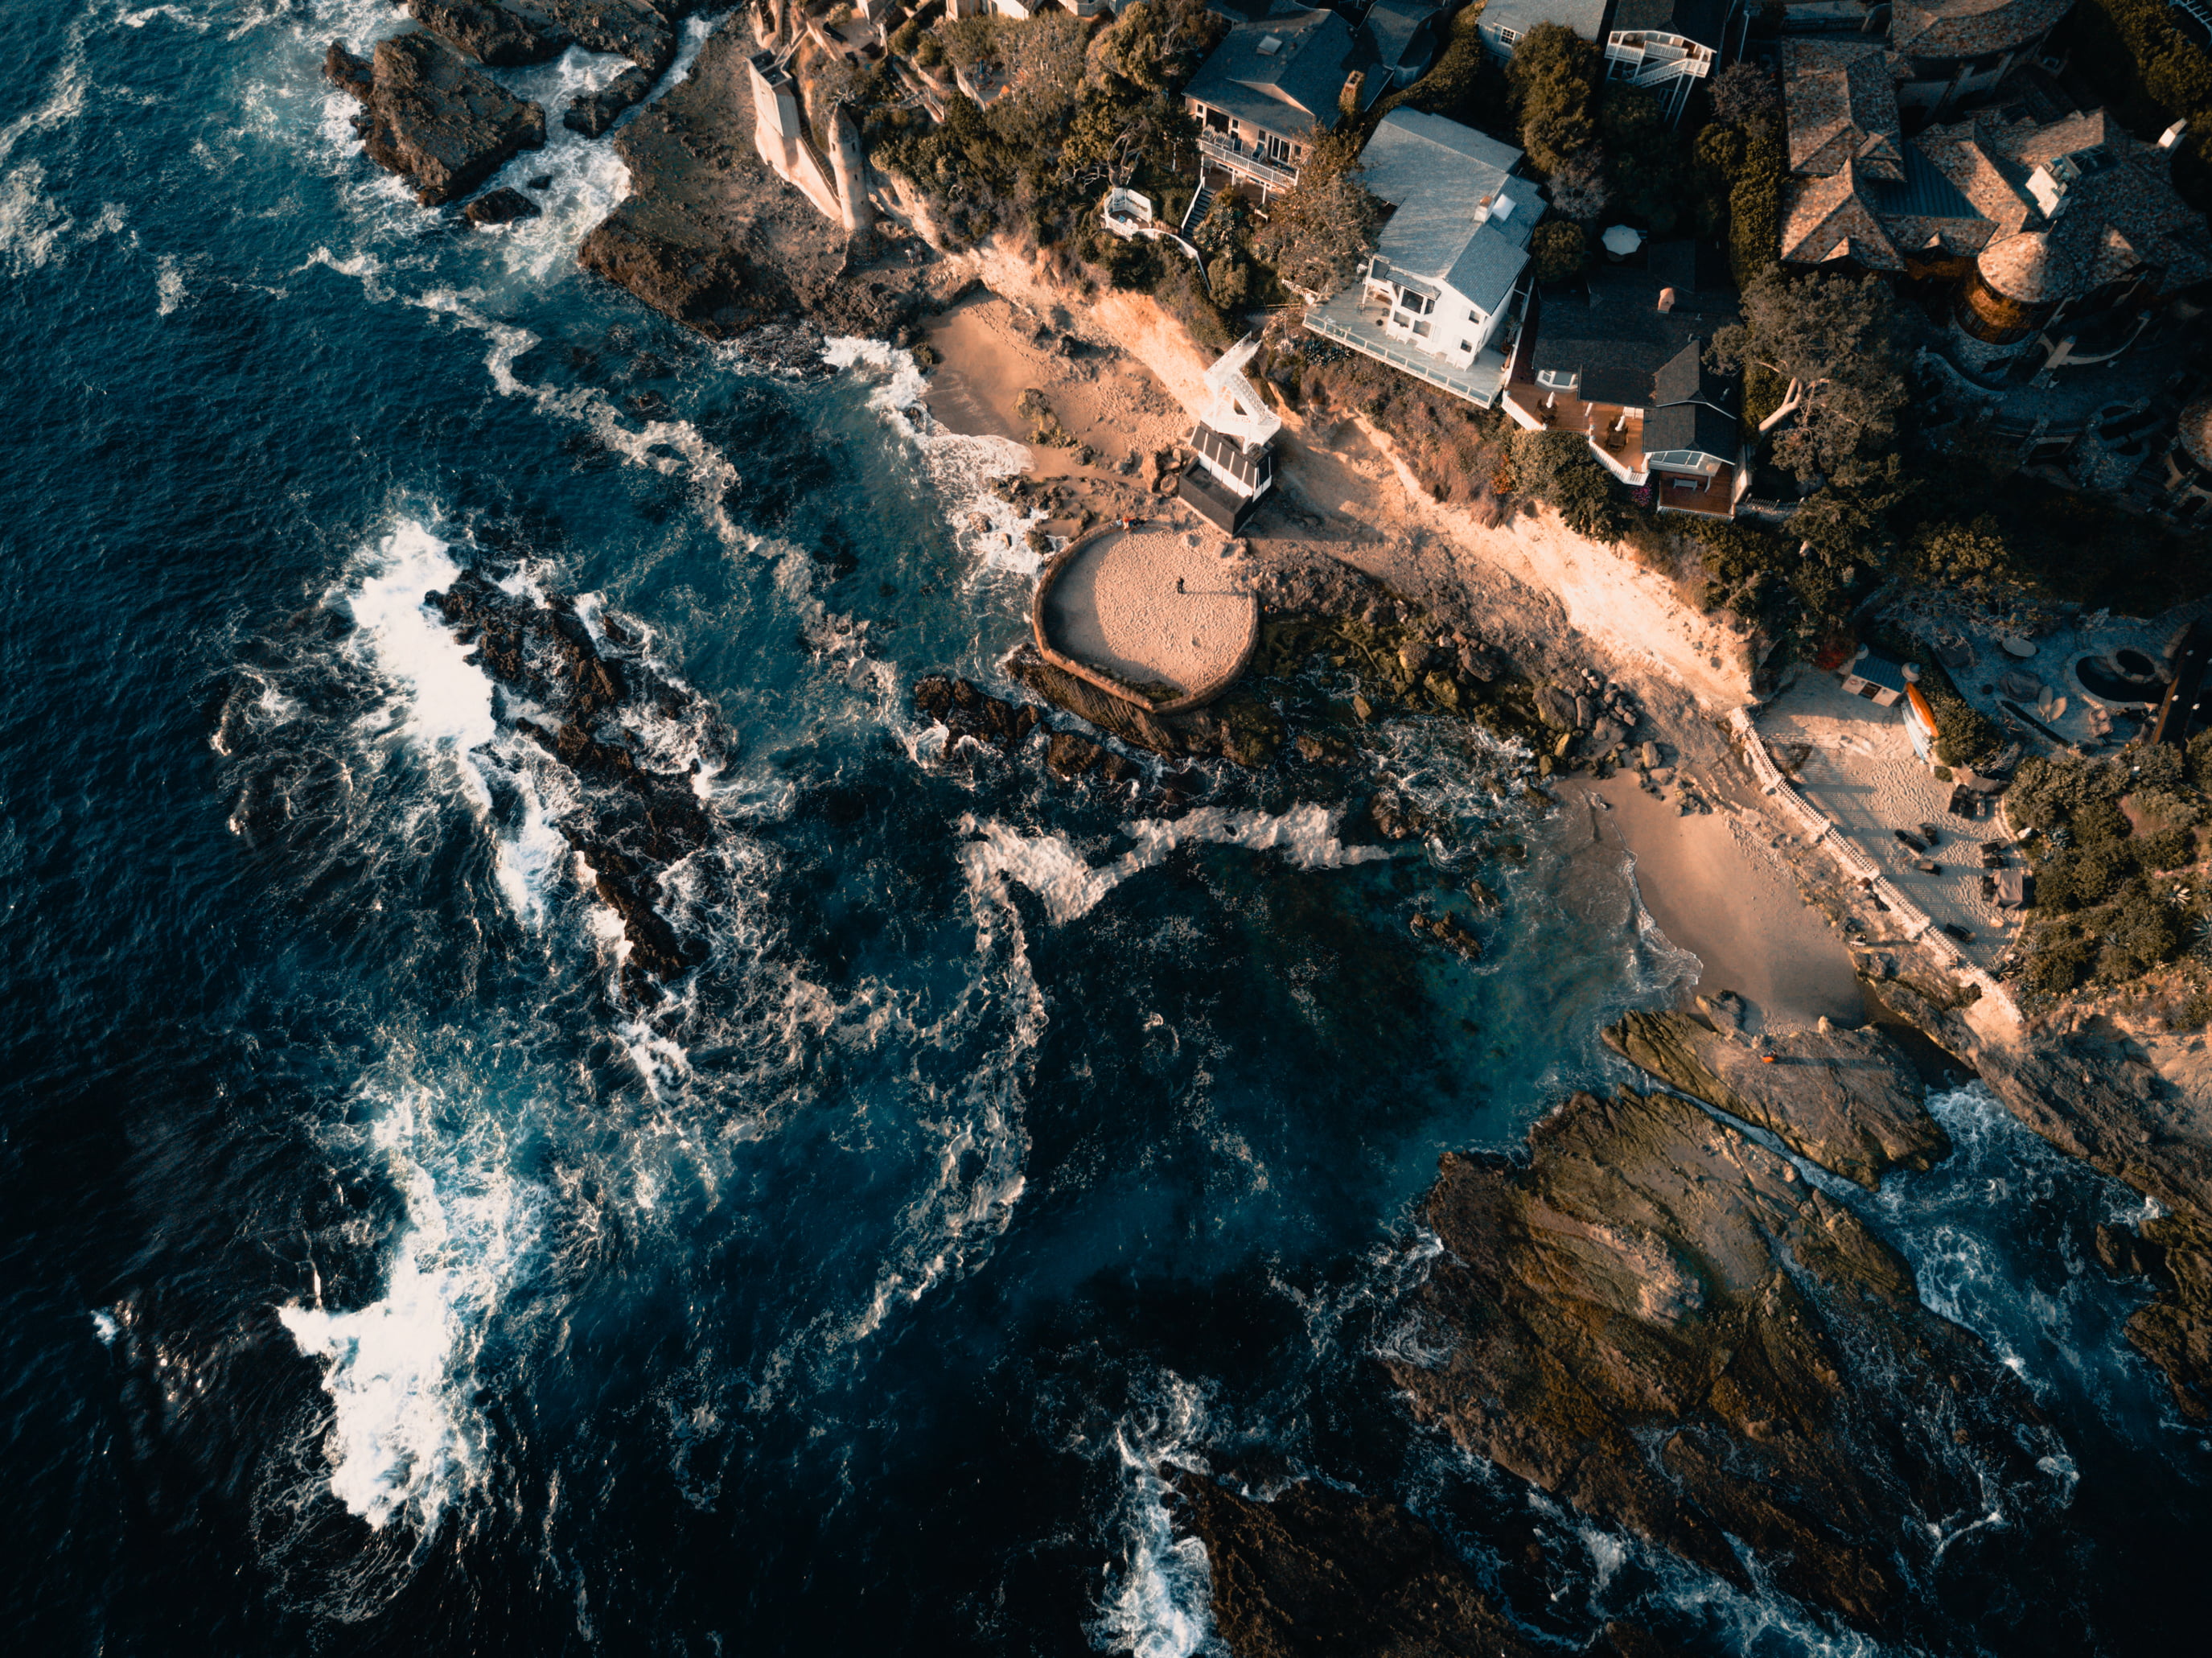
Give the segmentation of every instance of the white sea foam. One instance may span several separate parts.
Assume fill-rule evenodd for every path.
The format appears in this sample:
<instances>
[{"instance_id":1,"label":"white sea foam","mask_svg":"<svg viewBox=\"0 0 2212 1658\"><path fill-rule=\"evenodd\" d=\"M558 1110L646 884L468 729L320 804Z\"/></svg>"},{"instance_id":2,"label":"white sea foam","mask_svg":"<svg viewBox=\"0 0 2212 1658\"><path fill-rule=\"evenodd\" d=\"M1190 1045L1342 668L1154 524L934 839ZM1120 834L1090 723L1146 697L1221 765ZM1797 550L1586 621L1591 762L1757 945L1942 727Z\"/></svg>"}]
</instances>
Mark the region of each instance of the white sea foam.
<instances>
[{"instance_id":1,"label":"white sea foam","mask_svg":"<svg viewBox=\"0 0 2212 1658\"><path fill-rule=\"evenodd\" d=\"M1162 1378L1155 1407L1117 1424L1113 1440L1123 1480L1117 1521L1125 1556L1117 1569L1109 1565L1108 1583L1087 1631L1095 1649L1142 1658L1226 1658L1226 1648L1212 1627L1211 1570L1203 1543L1195 1537L1178 1538L1166 1505L1167 1486L1158 1471L1165 1461L1203 1468L1194 1448L1206 1424L1205 1403L1197 1388L1170 1372Z\"/></svg>"},{"instance_id":2,"label":"white sea foam","mask_svg":"<svg viewBox=\"0 0 2212 1658\"><path fill-rule=\"evenodd\" d=\"M303 1354L320 1359L334 1414L325 1442L332 1495L375 1530L400 1520L425 1537L435 1533L443 1511L477 1486L487 1469L487 1426L477 1404L478 1366L494 1315L513 1278L538 1247L542 1194L510 1175L489 1119L480 1115L459 1136L436 1116L441 1102L419 1091L391 1097L374 1122L370 1142L406 1204L406 1222L386 1271L384 1295L358 1310L335 1312L319 1306L286 1305L277 1315Z\"/></svg>"},{"instance_id":3,"label":"white sea foam","mask_svg":"<svg viewBox=\"0 0 2212 1658\"><path fill-rule=\"evenodd\" d=\"M112 1346L119 1333L119 1324L112 1313L105 1309L94 1309L90 1315L95 1335L104 1346Z\"/></svg>"},{"instance_id":4,"label":"white sea foam","mask_svg":"<svg viewBox=\"0 0 2212 1658\"><path fill-rule=\"evenodd\" d=\"M1033 575L1045 557L1029 547L1029 531L1043 520L1042 512L1018 507L991 488L997 480L1028 471L1031 459L1025 446L1001 437L953 434L939 426L926 406L927 382L911 353L880 341L840 336L825 342L824 360L834 367L882 377L867 398L868 405L915 447L954 529L955 540L975 562L976 569Z\"/></svg>"},{"instance_id":5,"label":"white sea foam","mask_svg":"<svg viewBox=\"0 0 2212 1658\"><path fill-rule=\"evenodd\" d=\"M1176 819L1136 819L1127 829L1133 845L1117 859L1093 865L1063 836L1049 833L1026 835L1001 822L963 817L960 828L969 836L958 854L972 881L1012 881L1030 890L1043 901L1048 920L1057 925L1082 917L1122 881L1159 864L1187 844L1218 844L1281 853L1294 867L1307 870L1340 868L1389 857L1385 848L1346 847L1336 836L1340 811L1313 802L1300 802L1279 815L1205 806Z\"/></svg>"},{"instance_id":6,"label":"white sea foam","mask_svg":"<svg viewBox=\"0 0 2212 1658\"><path fill-rule=\"evenodd\" d=\"M158 259L156 284L158 315L166 316L174 313L187 296L184 278L175 255L164 254Z\"/></svg>"}]
</instances>

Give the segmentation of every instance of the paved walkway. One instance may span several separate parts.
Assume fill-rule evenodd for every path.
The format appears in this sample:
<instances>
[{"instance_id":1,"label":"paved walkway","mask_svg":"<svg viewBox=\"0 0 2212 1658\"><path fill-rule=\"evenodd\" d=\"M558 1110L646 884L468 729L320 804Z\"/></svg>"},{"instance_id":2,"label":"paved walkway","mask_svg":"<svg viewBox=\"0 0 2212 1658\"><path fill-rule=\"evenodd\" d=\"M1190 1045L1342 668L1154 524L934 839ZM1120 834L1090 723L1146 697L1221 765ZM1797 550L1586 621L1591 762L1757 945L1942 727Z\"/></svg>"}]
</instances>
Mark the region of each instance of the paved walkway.
<instances>
[{"instance_id":1,"label":"paved walkway","mask_svg":"<svg viewBox=\"0 0 2212 1658\"><path fill-rule=\"evenodd\" d=\"M1049 594L1043 619L1048 646L1136 686L1164 683L1187 694L1214 683L1233 671L1250 635L1258 607L1239 562L1223 555L1220 536L1143 527L1133 531L1110 531L1083 546Z\"/></svg>"}]
</instances>

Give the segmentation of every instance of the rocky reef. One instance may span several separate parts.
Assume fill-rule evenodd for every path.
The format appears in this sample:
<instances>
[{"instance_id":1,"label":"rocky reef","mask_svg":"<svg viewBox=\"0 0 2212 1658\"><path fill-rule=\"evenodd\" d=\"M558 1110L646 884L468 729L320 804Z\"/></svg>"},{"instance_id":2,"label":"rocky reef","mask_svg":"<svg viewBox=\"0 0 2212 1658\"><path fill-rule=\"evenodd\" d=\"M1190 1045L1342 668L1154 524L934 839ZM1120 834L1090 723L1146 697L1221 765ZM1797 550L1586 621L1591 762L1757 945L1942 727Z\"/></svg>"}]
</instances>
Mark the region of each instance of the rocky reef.
<instances>
[{"instance_id":1,"label":"rocky reef","mask_svg":"<svg viewBox=\"0 0 2212 1658\"><path fill-rule=\"evenodd\" d=\"M1741 1002L1724 993L1699 1000L1704 1017L1680 1011L1632 1013L1601 1034L1608 1045L1640 1068L1673 1087L1775 1134L1807 1158L1871 1190L1891 1169L1929 1169L1950 1151L1949 1139L1924 1107L1917 1072L1904 1051L1875 1026L1850 1031L1829 1027L1796 1035L1784 1042L1755 1044L1742 1035Z\"/></svg>"},{"instance_id":2,"label":"rocky reef","mask_svg":"<svg viewBox=\"0 0 2212 1658\"><path fill-rule=\"evenodd\" d=\"M653 984L673 984L706 957L703 941L682 936L663 912L663 876L670 866L709 846L714 831L692 781L701 762L695 757L680 771L654 762L637 730L645 721L678 722L694 732L697 749L717 756L732 746L718 715L703 697L663 677L632 647L627 630L612 616L603 619L599 643L565 596L537 598L509 592L474 570L465 570L447 590L425 596L464 643L475 645L486 671L508 693L501 706L514 729L538 744L578 780L577 804L556 822L557 831L588 864L598 895L619 917L629 947L621 977L625 995L640 1005L653 1000ZM516 712L518 705L546 712L544 725Z\"/></svg>"},{"instance_id":3,"label":"rocky reef","mask_svg":"<svg viewBox=\"0 0 2212 1658\"><path fill-rule=\"evenodd\" d=\"M546 62L576 44L590 51L625 55L653 77L665 70L676 55L678 21L696 7L691 0L404 0L404 10L425 28L476 61L497 67Z\"/></svg>"},{"instance_id":4,"label":"rocky reef","mask_svg":"<svg viewBox=\"0 0 2212 1658\"><path fill-rule=\"evenodd\" d=\"M1492 1156L1447 1156L1422 1212L1444 1248L1417 1298L1439 1357L1387 1361L1416 1413L1471 1450L1589 1514L1637 1531L1726 1579L1747 1586L1747 1554L1785 1592L1874 1628L1885 1625L1960 1515L1980 1515L2001 1490L2016 1514L2037 1507L2039 1434L2026 1391L1972 1335L1922 1307L1909 1266L1846 1209L1805 1180L1790 1163L1685 1098L1622 1090L1611 1098L1577 1094L1534 1132L1526 1163Z\"/></svg>"},{"instance_id":5,"label":"rocky reef","mask_svg":"<svg viewBox=\"0 0 2212 1658\"><path fill-rule=\"evenodd\" d=\"M517 154L544 146L546 118L539 105L512 96L490 78L471 68L451 47L427 33L410 33L377 42L371 59L362 59L333 42L325 58L325 76L364 104L364 114L356 119L369 156L376 164L406 179L424 206L447 204L475 191Z\"/></svg>"}]
</instances>

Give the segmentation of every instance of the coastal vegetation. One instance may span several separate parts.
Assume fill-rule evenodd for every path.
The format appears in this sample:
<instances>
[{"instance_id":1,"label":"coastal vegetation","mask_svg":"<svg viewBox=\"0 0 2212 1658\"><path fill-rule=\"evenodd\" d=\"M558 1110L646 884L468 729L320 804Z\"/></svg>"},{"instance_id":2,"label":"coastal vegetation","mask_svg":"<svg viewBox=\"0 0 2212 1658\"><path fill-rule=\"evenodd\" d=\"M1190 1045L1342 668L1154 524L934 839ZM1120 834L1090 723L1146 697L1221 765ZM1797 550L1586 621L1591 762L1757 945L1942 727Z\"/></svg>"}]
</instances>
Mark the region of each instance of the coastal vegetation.
<instances>
[{"instance_id":1,"label":"coastal vegetation","mask_svg":"<svg viewBox=\"0 0 2212 1658\"><path fill-rule=\"evenodd\" d=\"M2174 1023L2191 1028L2212 1017L2212 900L2203 870L2204 825L2212 821L2212 732L2203 732L2185 748L2136 743L2114 756L2034 757L2022 762L2006 798L2006 814L2036 863L2032 925L2022 938L2022 982L2031 993L2054 998L2085 989L2147 988L2146 977L2183 963L2161 990Z\"/></svg>"}]
</instances>

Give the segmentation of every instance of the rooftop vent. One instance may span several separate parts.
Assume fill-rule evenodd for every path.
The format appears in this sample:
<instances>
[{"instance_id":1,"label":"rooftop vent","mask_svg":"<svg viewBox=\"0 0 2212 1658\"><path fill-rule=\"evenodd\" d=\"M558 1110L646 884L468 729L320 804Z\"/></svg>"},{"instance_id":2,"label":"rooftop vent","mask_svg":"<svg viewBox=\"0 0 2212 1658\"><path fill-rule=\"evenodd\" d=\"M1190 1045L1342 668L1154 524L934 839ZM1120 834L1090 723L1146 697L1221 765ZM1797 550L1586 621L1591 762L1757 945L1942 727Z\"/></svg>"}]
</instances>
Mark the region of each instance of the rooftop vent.
<instances>
[{"instance_id":1,"label":"rooftop vent","mask_svg":"<svg viewBox=\"0 0 2212 1658\"><path fill-rule=\"evenodd\" d=\"M1261 39L1256 49L1261 56L1273 56L1279 52L1285 42L1279 37L1270 34Z\"/></svg>"}]
</instances>

